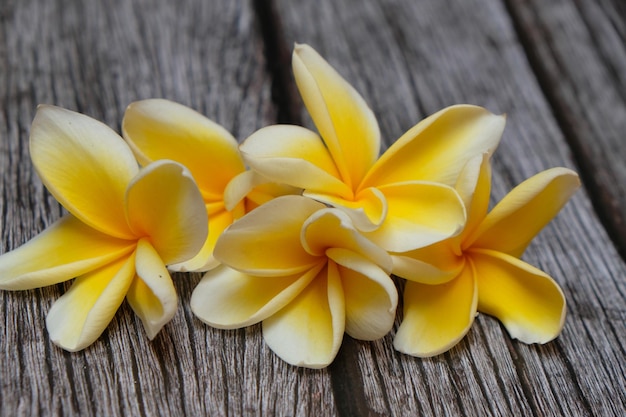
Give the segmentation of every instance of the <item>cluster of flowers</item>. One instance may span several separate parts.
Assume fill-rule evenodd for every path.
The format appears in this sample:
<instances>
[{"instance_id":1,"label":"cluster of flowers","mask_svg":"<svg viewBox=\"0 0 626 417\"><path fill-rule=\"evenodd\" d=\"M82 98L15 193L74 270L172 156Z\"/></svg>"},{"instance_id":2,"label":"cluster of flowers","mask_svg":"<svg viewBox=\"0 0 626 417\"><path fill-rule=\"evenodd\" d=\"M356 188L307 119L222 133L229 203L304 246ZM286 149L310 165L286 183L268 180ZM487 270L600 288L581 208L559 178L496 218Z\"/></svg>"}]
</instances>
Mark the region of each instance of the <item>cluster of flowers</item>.
<instances>
[{"instance_id":1,"label":"cluster of flowers","mask_svg":"<svg viewBox=\"0 0 626 417\"><path fill-rule=\"evenodd\" d=\"M452 347L467 333L478 311L497 317L513 337L527 343L544 343L559 335L565 316L565 299L559 287L548 275L519 259L531 239L554 217L580 185L576 173L564 168L549 169L523 182L488 213L490 194L490 158L503 132L505 119L477 106L459 105L444 109L415 125L380 156L380 133L376 119L360 95L311 47L297 44L292 58L296 84L320 134L297 126L278 125L261 128L240 145L226 130L185 106L161 99L138 101L128 107L122 124L123 138L98 121L58 107L40 106L32 125L30 143L32 162L48 190L69 213L21 247L0 256L0 288L10 290L31 289L76 278L69 290L51 307L46 322L51 339L65 350L77 351L93 343L106 327L125 298L142 321L148 337L152 339L177 311L177 298L169 271L206 271L191 298L191 309L202 321L219 328L238 328L261 322L264 340L286 362L311 368L328 366L336 355L345 332L356 339L373 340L386 335L393 327L399 295L390 274L405 279L403 317L393 344L399 351L422 357L436 355Z\"/></svg>"}]
</instances>

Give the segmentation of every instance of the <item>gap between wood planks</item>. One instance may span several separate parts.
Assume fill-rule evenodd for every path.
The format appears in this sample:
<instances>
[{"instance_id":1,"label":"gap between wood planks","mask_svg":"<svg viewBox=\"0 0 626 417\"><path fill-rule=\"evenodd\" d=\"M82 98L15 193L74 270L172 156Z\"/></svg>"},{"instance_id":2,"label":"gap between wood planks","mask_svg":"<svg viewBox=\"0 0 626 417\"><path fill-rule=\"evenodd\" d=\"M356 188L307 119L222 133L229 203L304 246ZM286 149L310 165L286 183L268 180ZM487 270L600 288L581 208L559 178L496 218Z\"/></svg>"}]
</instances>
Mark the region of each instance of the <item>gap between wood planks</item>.
<instances>
[{"instance_id":1,"label":"gap between wood planks","mask_svg":"<svg viewBox=\"0 0 626 417\"><path fill-rule=\"evenodd\" d=\"M602 225L622 258L626 261L626 216L619 204L616 204L610 191L606 189L606 184L602 184L594 173L597 171L597 161L588 157L590 153L586 144L592 134L586 121L577 116L576 111L570 107L563 96L555 86L560 84L557 79L558 75L551 72L543 62L541 52L538 47L543 30L541 26L534 25L524 16L526 12L523 6L511 0L505 0L504 2L516 33L528 59L531 68L549 104L558 125L563 133L578 167L579 174Z\"/></svg>"},{"instance_id":2,"label":"gap between wood planks","mask_svg":"<svg viewBox=\"0 0 626 417\"><path fill-rule=\"evenodd\" d=\"M291 59L292 45L288 45L285 37L281 20L273 0L252 0L252 2L263 40L267 67L272 83L272 101L276 107L277 113L277 123L284 123L302 125L302 103L299 97L291 71ZM342 345L336 358L329 368L338 416L370 415L372 411L367 408L367 401L362 381L362 377L358 364L357 342L345 334Z\"/></svg>"}]
</instances>

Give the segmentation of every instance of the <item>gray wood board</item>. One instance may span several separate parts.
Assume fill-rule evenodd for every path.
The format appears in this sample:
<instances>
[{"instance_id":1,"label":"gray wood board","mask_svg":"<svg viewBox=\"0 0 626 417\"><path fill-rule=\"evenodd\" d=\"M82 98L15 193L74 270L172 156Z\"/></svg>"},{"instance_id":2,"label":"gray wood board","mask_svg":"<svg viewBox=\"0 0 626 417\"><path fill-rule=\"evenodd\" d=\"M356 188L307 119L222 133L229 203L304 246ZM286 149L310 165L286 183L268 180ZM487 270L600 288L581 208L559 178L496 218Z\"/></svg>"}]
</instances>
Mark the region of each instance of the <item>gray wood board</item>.
<instances>
[{"instance_id":1,"label":"gray wood board","mask_svg":"<svg viewBox=\"0 0 626 417\"><path fill-rule=\"evenodd\" d=\"M626 4L621 0L543 1L530 1L524 2L511 0L507 2L527 55L566 139L569 143L595 207L623 258L626 258L626 132Z\"/></svg>"},{"instance_id":2,"label":"gray wood board","mask_svg":"<svg viewBox=\"0 0 626 417\"><path fill-rule=\"evenodd\" d=\"M38 103L54 104L91 115L118 130L126 106L132 101L161 96L190 106L226 127L239 139L275 119L275 110L270 99L271 82L265 70L263 47L253 11L247 1L210 2L196 1L169 2L121 1L106 2L28 1L3 2L0 14L0 210L2 214L1 253L16 247L45 228L62 214L58 204L45 190L33 170L28 153L28 132ZM233 331L215 330L201 323L190 312L189 297L200 276L180 274L174 277L180 300L179 312L151 343L147 340L139 320L125 304L101 338L89 348L77 353L68 353L51 344L45 328L45 317L52 303L64 292L67 284L24 292L0 292L2 331L0 338L0 415L13 416L60 415L102 416L153 415L250 415L260 411L269 415L332 415L335 411L328 370L306 371L284 364L264 344L258 327Z\"/></svg>"},{"instance_id":3,"label":"gray wood board","mask_svg":"<svg viewBox=\"0 0 626 417\"><path fill-rule=\"evenodd\" d=\"M465 340L448 353L431 359L416 359L392 351L392 335L373 343L348 342L355 345L340 359L358 364L363 383L352 386L348 398L366 398L366 404L352 409L347 404L341 411L366 411L383 415L521 415L538 414L573 415L621 415L626 406L625 362L626 268L595 214L588 193L584 188L549 226L534 241L523 258L551 274L563 288L568 301L568 317L562 335L554 342L543 346L527 345L511 340L497 321L481 315ZM361 92L379 119L387 145L422 118L448 105L464 102L481 105L508 116L503 141L494 158L493 200L497 201L522 180L542 170L556 166L578 167L543 86L538 81L506 8L499 1L396 1L338 2L326 1L297 3L278 1L288 46L295 42L311 44ZM613 172L613 182L600 181L606 192L619 192L616 183L624 185L623 159L616 155L603 161L603 170ZM624 119L603 118L608 130L618 129ZM598 140L606 153L613 146L608 138ZM568 68L571 74L584 71L583 62ZM595 141L595 136L580 136L580 141ZM571 75L571 83L584 83Z\"/></svg>"}]
</instances>

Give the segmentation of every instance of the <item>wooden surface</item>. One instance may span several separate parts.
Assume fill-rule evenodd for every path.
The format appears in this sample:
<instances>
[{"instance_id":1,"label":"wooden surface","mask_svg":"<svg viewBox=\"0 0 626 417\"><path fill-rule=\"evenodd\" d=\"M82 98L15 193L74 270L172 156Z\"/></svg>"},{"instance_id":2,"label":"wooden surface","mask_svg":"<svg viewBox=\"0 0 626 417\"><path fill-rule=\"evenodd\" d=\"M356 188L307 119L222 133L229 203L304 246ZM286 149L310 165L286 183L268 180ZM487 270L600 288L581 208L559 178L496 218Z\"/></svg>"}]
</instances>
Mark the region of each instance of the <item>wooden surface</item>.
<instances>
[{"instance_id":1,"label":"wooden surface","mask_svg":"<svg viewBox=\"0 0 626 417\"><path fill-rule=\"evenodd\" d=\"M585 185L562 212L536 239L523 258L549 273L561 284L568 302L568 317L561 337L545 346L527 345L511 340L496 320L481 314L465 339L448 353L429 359L417 359L393 351L392 334L377 342L359 342L346 337L336 361L328 369L316 371L292 367L279 360L263 343L259 326L233 331L214 330L193 317L187 301L200 275L175 275L181 301L177 315L151 343L130 309L124 305L102 337L91 347L79 353L68 353L51 344L45 329L45 314L68 285L21 292L0 292L0 416L53 415L308 415L318 417L330 415L513 415L622 416L626 407L626 266L619 254L626 253L626 7L621 0L506 0L275 1L62 1L0 0L0 253L17 247L58 218L62 211L33 172L28 153L28 133L37 103L51 103L89 114L118 130L124 109L133 100L160 96L191 106L224 126L241 140L261 126L277 122L310 122L299 101L290 74L290 52L294 41L311 44L360 91L377 115L387 145L422 118L450 104L467 102L509 115L503 141L494 158L494 202L522 180L543 169L562 165L578 170Z\"/></svg>"}]
</instances>

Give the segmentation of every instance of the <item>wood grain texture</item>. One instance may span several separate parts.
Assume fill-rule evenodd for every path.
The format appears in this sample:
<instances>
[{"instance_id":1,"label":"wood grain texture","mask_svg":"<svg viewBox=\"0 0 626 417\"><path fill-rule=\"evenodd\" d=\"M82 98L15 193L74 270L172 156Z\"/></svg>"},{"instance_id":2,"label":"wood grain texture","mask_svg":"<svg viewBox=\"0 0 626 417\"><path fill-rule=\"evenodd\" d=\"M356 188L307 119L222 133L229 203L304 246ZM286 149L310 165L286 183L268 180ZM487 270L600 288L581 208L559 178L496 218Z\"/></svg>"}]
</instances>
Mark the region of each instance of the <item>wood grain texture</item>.
<instances>
[{"instance_id":1,"label":"wood grain texture","mask_svg":"<svg viewBox=\"0 0 626 417\"><path fill-rule=\"evenodd\" d=\"M625 367L626 268L595 214L589 196L598 196L583 189L551 224L537 238L523 258L551 274L566 292L569 314L564 331L556 341L543 346L527 345L511 340L502 326L488 316L480 316L465 340L448 353L431 359L416 359L392 351L391 336L374 343L356 343L352 360L358 363L363 385L352 385L355 397L365 396L369 413L385 415L621 415L626 406ZM507 126L502 143L494 158L493 201L497 201L516 184L539 171L556 166L577 167L575 158L545 91L537 79L507 9L499 1L390 1L294 3L279 1L288 42L310 43L361 92L378 117L387 145L422 118L448 105L464 102L482 105L495 112L508 113ZM614 156L603 160L603 169L615 176L611 182L599 182L604 192L620 192L615 183L626 184L623 172L623 147L617 147ZM603 118L608 130L618 129L624 119ZM572 73L585 70L585 61L567 68ZM597 146L616 146L607 140ZM584 136L585 144L595 138ZM626 212L626 204L617 209ZM585 83L572 77L574 83Z\"/></svg>"},{"instance_id":2,"label":"wood grain texture","mask_svg":"<svg viewBox=\"0 0 626 417\"><path fill-rule=\"evenodd\" d=\"M37 103L50 103L83 112L118 129L125 108L131 101L153 97L164 97L191 106L226 127L239 139L275 119L275 110L270 98L270 84L255 16L247 1L207 2L197 1L157 2L139 1L4 1L0 6L0 173L1 253L16 247L49 225L62 214L58 204L49 196L34 173L28 153L28 134ZM45 317L52 303L62 294L67 285L22 292L0 292L0 416L69 415L92 416L187 415L296 415L301 414L332 415L335 410L328 371L305 371L284 364L263 344L259 327L234 331L213 330L193 317L189 308L190 293L200 277L181 274L174 277L181 302L178 313L151 343L147 339L139 321L127 306L123 306L101 338L87 350L69 354L50 343L45 327Z\"/></svg>"},{"instance_id":3,"label":"wood grain texture","mask_svg":"<svg viewBox=\"0 0 626 417\"><path fill-rule=\"evenodd\" d=\"M547 2L511 0L507 2L514 23L517 27L530 62L577 161L597 211L624 259L626 259L626 165L626 56L626 3L618 0L573 0Z\"/></svg>"},{"instance_id":4,"label":"wood grain texture","mask_svg":"<svg viewBox=\"0 0 626 417\"><path fill-rule=\"evenodd\" d=\"M86 113L118 130L125 107L134 100L161 96L190 106L226 127L240 140L267 123L303 120L311 126L293 89L287 52L295 41L311 44L360 91L378 116L386 146L423 117L450 104L469 102L508 114L507 130L494 160L494 202L533 173L558 165L584 170L590 182L532 244L524 259L548 272L563 286L570 312L563 333L554 343L528 346L510 339L499 322L482 314L465 339L448 353L429 359L418 359L393 351L392 334L376 342L361 342L346 338L335 363L321 371L293 368L275 357L263 342L259 326L233 331L214 330L194 319L187 301L200 276L179 274L173 278L181 300L177 315L151 343L130 308L123 306L101 338L90 349L68 354L50 343L45 327L46 313L68 284L22 292L0 292L0 416L53 415L282 415L286 416L423 415L622 415L626 405L626 268L592 208L599 195L616 196L617 211L626 212L620 187L625 183L622 130L623 48L625 13L619 1L560 0L556 7L528 1L464 0L308 1L207 1L151 2L147 0L65 1L6 0L0 4L0 254L20 245L57 219L63 212L35 175L28 154L28 134L37 103L50 103ZM561 80L549 66L550 60L568 63ZM589 167L581 167L578 146L590 154ZM597 60L575 59L576 54L595 54ZM545 68L538 65L534 56L546 59Z\"/></svg>"}]
</instances>

